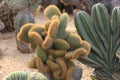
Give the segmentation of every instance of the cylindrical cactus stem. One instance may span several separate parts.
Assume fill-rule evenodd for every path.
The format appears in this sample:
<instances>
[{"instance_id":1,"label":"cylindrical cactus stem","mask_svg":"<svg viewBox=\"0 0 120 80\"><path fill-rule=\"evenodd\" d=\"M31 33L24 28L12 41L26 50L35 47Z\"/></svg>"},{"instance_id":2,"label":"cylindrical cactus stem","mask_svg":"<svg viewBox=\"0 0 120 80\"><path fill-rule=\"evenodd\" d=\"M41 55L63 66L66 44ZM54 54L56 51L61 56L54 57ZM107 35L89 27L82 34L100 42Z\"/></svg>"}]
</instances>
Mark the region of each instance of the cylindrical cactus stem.
<instances>
[{"instance_id":1,"label":"cylindrical cactus stem","mask_svg":"<svg viewBox=\"0 0 120 80\"><path fill-rule=\"evenodd\" d=\"M42 46L43 49L47 49L51 48L52 45L54 41L54 39L50 37L46 36L45 40L43 41Z\"/></svg>"},{"instance_id":2,"label":"cylindrical cactus stem","mask_svg":"<svg viewBox=\"0 0 120 80\"><path fill-rule=\"evenodd\" d=\"M43 63L42 59L39 57L37 57L36 60L36 66L38 70L39 71L43 73L46 73L50 71L49 67Z\"/></svg>"},{"instance_id":3,"label":"cylindrical cactus stem","mask_svg":"<svg viewBox=\"0 0 120 80\"><path fill-rule=\"evenodd\" d=\"M70 33L66 40L70 45L72 49L73 48L75 49L81 46L81 39L79 35L74 33Z\"/></svg>"},{"instance_id":4,"label":"cylindrical cactus stem","mask_svg":"<svg viewBox=\"0 0 120 80\"><path fill-rule=\"evenodd\" d=\"M52 72L53 71L60 70L60 69L59 65L54 62L50 60L46 60L48 61L46 62Z\"/></svg>"},{"instance_id":5,"label":"cylindrical cactus stem","mask_svg":"<svg viewBox=\"0 0 120 80\"><path fill-rule=\"evenodd\" d=\"M64 57L67 52L68 51L63 50L59 50L49 49L48 52L49 55L51 55L56 58L60 57Z\"/></svg>"},{"instance_id":6,"label":"cylindrical cactus stem","mask_svg":"<svg viewBox=\"0 0 120 80\"><path fill-rule=\"evenodd\" d=\"M32 23L26 23L28 24L24 24L21 28L20 31L17 35L17 39L24 42L29 43L33 42L32 41L32 40L33 39L29 38L28 34L29 30L35 25Z\"/></svg>"},{"instance_id":7,"label":"cylindrical cactus stem","mask_svg":"<svg viewBox=\"0 0 120 80\"><path fill-rule=\"evenodd\" d=\"M64 38L65 34L65 31L67 26L68 18L68 14L67 13L63 13L60 18L60 22L58 34L58 38Z\"/></svg>"},{"instance_id":8,"label":"cylindrical cactus stem","mask_svg":"<svg viewBox=\"0 0 120 80\"><path fill-rule=\"evenodd\" d=\"M35 51L40 58L41 58L43 62L46 62L47 58L46 52L43 50L41 46L36 46L36 50Z\"/></svg>"},{"instance_id":9,"label":"cylindrical cactus stem","mask_svg":"<svg viewBox=\"0 0 120 80\"><path fill-rule=\"evenodd\" d=\"M51 37L52 38L56 38L58 32L60 21L57 19L53 19L55 20L52 20L48 30L47 36Z\"/></svg>"},{"instance_id":10,"label":"cylindrical cactus stem","mask_svg":"<svg viewBox=\"0 0 120 80\"><path fill-rule=\"evenodd\" d=\"M34 57L28 64L29 68L33 68L36 69L36 58L38 57Z\"/></svg>"},{"instance_id":11,"label":"cylindrical cactus stem","mask_svg":"<svg viewBox=\"0 0 120 80\"><path fill-rule=\"evenodd\" d=\"M35 44L37 45L41 45L43 41L43 40L40 34L34 31L31 31L28 33L29 37L33 39Z\"/></svg>"},{"instance_id":12,"label":"cylindrical cactus stem","mask_svg":"<svg viewBox=\"0 0 120 80\"><path fill-rule=\"evenodd\" d=\"M89 53L91 49L91 46L87 41L83 40L81 42L81 47L86 49L86 51L87 49Z\"/></svg>"},{"instance_id":13,"label":"cylindrical cactus stem","mask_svg":"<svg viewBox=\"0 0 120 80\"><path fill-rule=\"evenodd\" d=\"M61 12L60 11L57 7L58 6L52 5L48 6L46 9L45 7L44 14L45 15L50 19L55 15L59 16L60 17L61 16Z\"/></svg>"},{"instance_id":14,"label":"cylindrical cactus stem","mask_svg":"<svg viewBox=\"0 0 120 80\"><path fill-rule=\"evenodd\" d=\"M59 50L66 50L66 51L70 49L70 45L69 44L66 40L62 39L56 39L53 44L54 49Z\"/></svg>"},{"instance_id":15,"label":"cylindrical cactus stem","mask_svg":"<svg viewBox=\"0 0 120 80\"><path fill-rule=\"evenodd\" d=\"M53 21L52 19L50 26L48 30L47 35L42 45L43 50L44 49L48 49L51 48L51 47L53 43L55 38L56 38L59 26L59 20L58 19L54 19Z\"/></svg>"},{"instance_id":16,"label":"cylindrical cactus stem","mask_svg":"<svg viewBox=\"0 0 120 80\"><path fill-rule=\"evenodd\" d=\"M60 68L61 68L61 73L60 76L58 76L58 79L59 77L61 78L64 79L66 75L67 72L67 66L65 62L62 58L58 58L56 59L56 63L59 64ZM56 77L57 77L57 76Z\"/></svg>"},{"instance_id":17,"label":"cylindrical cactus stem","mask_svg":"<svg viewBox=\"0 0 120 80\"><path fill-rule=\"evenodd\" d=\"M45 30L48 31L49 27L51 23L51 20L47 20L44 25Z\"/></svg>"},{"instance_id":18,"label":"cylindrical cactus stem","mask_svg":"<svg viewBox=\"0 0 120 80\"><path fill-rule=\"evenodd\" d=\"M55 15L53 16L52 16L51 20L58 19L59 19L59 16Z\"/></svg>"},{"instance_id":19,"label":"cylindrical cactus stem","mask_svg":"<svg viewBox=\"0 0 120 80\"><path fill-rule=\"evenodd\" d=\"M89 53L89 51L83 48L80 48L76 49L73 53L73 54L72 58L75 59L80 57L87 56Z\"/></svg>"},{"instance_id":20,"label":"cylindrical cactus stem","mask_svg":"<svg viewBox=\"0 0 120 80\"><path fill-rule=\"evenodd\" d=\"M73 75L73 74L75 70L75 66L73 66L69 67L69 68L66 75L66 79L64 80L74 80Z\"/></svg>"}]
</instances>

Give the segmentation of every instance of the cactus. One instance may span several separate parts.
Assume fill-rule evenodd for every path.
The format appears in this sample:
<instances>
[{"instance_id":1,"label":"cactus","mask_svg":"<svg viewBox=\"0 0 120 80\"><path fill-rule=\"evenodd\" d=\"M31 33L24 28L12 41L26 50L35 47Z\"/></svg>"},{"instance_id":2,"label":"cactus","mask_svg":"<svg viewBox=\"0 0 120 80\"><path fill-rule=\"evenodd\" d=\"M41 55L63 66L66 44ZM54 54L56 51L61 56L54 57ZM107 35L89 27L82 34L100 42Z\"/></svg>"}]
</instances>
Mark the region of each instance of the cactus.
<instances>
[{"instance_id":1,"label":"cactus","mask_svg":"<svg viewBox=\"0 0 120 80\"><path fill-rule=\"evenodd\" d=\"M31 45L35 45L35 51L37 55L37 57L32 60L29 64L30 69L31 68L35 68L39 70L37 71L44 73L44 74L49 73L50 75L50 79L59 80L75 80L81 77L82 76L78 77L78 75L82 75L81 73L75 73L78 71L76 70L81 71L80 69L76 68L76 65L70 60L73 59L78 59L81 57L87 56L88 55L90 51L90 47L91 47L89 43L84 40L83 40L73 31L67 31L66 29L68 17L68 14L64 13L59 15L53 14L52 16L50 12L49 14L46 15L51 15L51 19L47 20L43 25L33 24L31 25L30 23L23 25L20 31L17 36L19 40L20 39L22 41L31 43ZM49 10L51 6L48 6L47 10L49 11ZM46 10L45 14L47 12ZM54 7L55 9L55 6Z\"/></svg>"},{"instance_id":2,"label":"cactus","mask_svg":"<svg viewBox=\"0 0 120 80\"><path fill-rule=\"evenodd\" d=\"M57 50L69 50L70 48L70 46L68 42L63 39L56 39L53 44L54 48ZM64 47L63 48L63 46L64 46Z\"/></svg>"},{"instance_id":3,"label":"cactus","mask_svg":"<svg viewBox=\"0 0 120 80\"><path fill-rule=\"evenodd\" d=\"M62 50L57 50L49 49L48 52L49 55L51 55L56 58L60 57L64 57L67 52L68 51Z\"/></svg>"},{"instance_id":4,"label":"cactus","mask_svg":"<svg viewBox=\"0 0 120 80\"><path fill-rule=\"evenodd\" d=\"M29 39L28 32L34 25L33 23L29 23L24 25L23 25L21 29L20 30L20 31L17 35L17 39L23 41L27 43L31 43L32 41L32 39L30 37Z\"/></svg>"},{"instance_id":5,"label":"cactus","mask_svg":"<svg viewBox=\"0 0 120 80\"><path fill-rule=\"evenodd\" d=\"M46 52L39 46L36 47L36 52L39 57L41 57L42 61L45 62L46 62L47 59Z\"/></svg>"},{"instance_id":6,"label":"cactus","mask_svg":"<svg viewBox=\"0 0 120 80\"><path fill-rule=\"evenodd\" d=\"M44 10L44 15L45 15L50 19L54 16L52 15L56 15L60 17L61 15L61 13L59 9L54 5L51 5Z\"/></svg>"},{"instance_id":7,"label":"cactus","mask_svg":"<svg viewBox=\"0 0 120 80\"><path fill-rule=\"evenodd\" d=\"M68 14L66 13L62 13L64 14L61 14L60 18L60 22L58 34L58 38L65 38L65 36L64 36L67 25L68 19Z\"/></svg>"},{"instance_id":8,"label":"cactus","mask_svg":"<svg viewBox=\"0 0 120 80\"><path fill-rule=\"evenodd\" d=\"M79 35L71 33L70 33L67 39L66 39L68 43L69 43L72 48L77 48L81 46L81 41L82 41L80 37L79 36Z\"/></svg>"},{"instance_id":9,"label":"cactus","mask_svg":"<svg viewBox=\"0 0 120 80\"><path fill-rule=\"evenodd\" d=\"M23 25L27 23L34 23L34 19L32 15L33 14L31 14L28 12L22 13L24 12L19 12L16 16L14 20L14 26L16 35L17 37L17 35L20 30L20 29L22 26ZM16 40L18 50L20 50L22 52L31 52L29 48L27 48L28 46L24 43L23 43L17 39ZM26 48L26 49L25 50L25 48Z\"/></svg>"},{"instance_id":10,"label":"cactus","mask_svg":"<svg viewBox=\"0 0 120 80\"><path fill-rule=\"evenodd\" d=\"M78 34L85 40L89 42L91 45L91 51L87 58L79 58L80 61L94 68L95 68L95 74L97 79L102 80L119 80L119 74L120 76L119 68L120 64L118 58L116 58L116 53L118 49L120 46L120 36L119 38L120 32L120 17L119 12L120 14L120 8L118 7L117 7L113 9L111 19L110 17L105 6L101 3L97 3L99 4L95 4L92 8L92 20L90 17L85 11L81 11L77 13L76 12L75 19L75 23ZM89 48L85 47L87 44L83 42L84 46L87 50L89 50Z\"/></svg>"},{"instance_id":11,"label":"cactus","mask_svg":"<svg viewBox=\"0 0 120 80\"><path fill-rule=\"evenodd\" d=\"M41 73L33 72L31 73L30 73L27 80L47 80L47 77Z\"/></svg>"},{"instance_id":12,"label":"cactus","mask_svg":"<svg viewBox=\"0 0 120 80\"><path fill-rule=\"evenodd\" d=\"M13 72L7 75L4 79L5 80L27 80L29 73L28 72L16 71L14 72Z\"/></svg>"}]
</instances>

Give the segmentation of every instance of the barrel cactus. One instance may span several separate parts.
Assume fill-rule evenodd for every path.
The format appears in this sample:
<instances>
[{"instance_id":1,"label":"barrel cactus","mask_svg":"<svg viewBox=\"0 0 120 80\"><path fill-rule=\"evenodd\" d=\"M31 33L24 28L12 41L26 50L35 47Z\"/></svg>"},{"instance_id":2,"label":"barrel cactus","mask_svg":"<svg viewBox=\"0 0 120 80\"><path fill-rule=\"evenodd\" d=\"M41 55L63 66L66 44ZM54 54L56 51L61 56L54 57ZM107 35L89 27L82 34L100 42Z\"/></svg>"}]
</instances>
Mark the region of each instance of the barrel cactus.
<instances>
[{"instance_id":1,"label":"barrel cactus","mask_svg":"<svg viewBox=\"0 0 120 80\"><path fill-rule=\"evenodd\" d=\"M35 22L34 19L33 15L28 11L23 11L25 12L21 11L16 15L16 16L14 20L14 25L16 37L17 35L20 30L21 26L27 23L34 23ZM27 44L26 44L22 42L16 38L16 41L18 50L20 50L22 52L31 52Z\"/></svg>"},{"instance_id":2,"label":"barrel cactus","mask_svg":"<svg viewBox=\"0 0 120 80\"><path fill-rule=\"evenodd\" d=\"M75 59L77 59L88 55L90 51L90 44L86 41L82 40L78 34L76 33L70 32L66 30L67 22L68 18L68 14L66 13L60 13L59 9L55 6L53 5L49 5L45 10L44 14L47 16L48 20L43 25L39 26L37 25L39 24L30 24L30 23L23 25L19 32L17 36L18 39L24 42L33 43L35 44L35 53L38 55L32 59L29 63L29 67L32 68L38 69L38 71L43 73L44 74L50 74L50 77L48 77L52 80L80 80L82 73L82 72L81 68L76 65L75 65L73 61L70 60ZM42 36L43 31L44 32L46 32L46 35ZM75 45L77 41L78 43L79 44ZM51 12L51 8L53 11L55 12ZM56 13L54 14L51 13Z\"/></svg>"},{"instance_id":3,"label":"barrel cactus","mask_svg":"<svg viewBox=\"0 0 120 80\"><path fill-rule=\"evenodd\" d=\"M20 71L16 71L14 72L13 72L7 75L4 79L5 80L27 80L29 73L27 72Z\"/></svg>"},{"instance_id":4,"label":"barrel cactus","mask_svg":"<svg viewBox=\"0 0 120 80\"><path fill-rule=\"evenodd\" d=\"M35 72L31 72L19 71L15 71L7 75L4 79L5 80L48 80L46 76L41 73Z\"/></svg>"},{"instance_id":5,"label":"barrel cactus","mask_svg":"<svg viewBox=\"0 0 120 80\"><path fill-rule=\"evenodd\" d=\"M75 25L78 33L82 38L83 39L87 41L91 44L91 48L92 48L90 53L87 57L81 58L78 59L83 62L83 63L88 65L94 68L95 68L95 74L98 80L119 80L120 72L120 65L119 60L116 56L117 50L119 49L120 45L120 11L120 7L115 7L112 12L112 15L110 16L107 11L106 7L101 3L98 3L93 6L91 11L92 13L91 17L84 11L80 11L76 13L75 18Z\"/></svg>"}]
</instances>

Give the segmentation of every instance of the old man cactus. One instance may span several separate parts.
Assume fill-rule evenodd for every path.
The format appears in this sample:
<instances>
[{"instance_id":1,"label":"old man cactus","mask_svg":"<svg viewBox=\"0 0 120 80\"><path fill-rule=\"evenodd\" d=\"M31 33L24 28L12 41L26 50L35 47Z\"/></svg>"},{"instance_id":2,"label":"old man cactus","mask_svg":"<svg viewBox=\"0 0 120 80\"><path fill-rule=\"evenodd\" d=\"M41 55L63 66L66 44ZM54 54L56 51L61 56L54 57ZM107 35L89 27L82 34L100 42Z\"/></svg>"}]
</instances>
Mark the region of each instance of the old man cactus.
<instances>
[{"instance_id":1,"label":"old man cactus","mask_svg":"<svg viewBox=\"0 0 120 80\"><path fill-rule=\"evenodd\" d=\"M18 40L22 41L31 45L32 48L34 46L31 44L34 44L36 55L37 53L37 57L34 57L30 63L29 62L29 67L38 69L41 72L45 74L49 72L51 76L50 79L61 80L79 80L81 77L82 73L81 68L80 68L71 61L73 59L77 59L88 55L90 51L90 45L87 41L83 40L81 40L80 36L76 33L68 31L65 30L67 25L68 15L69 14L65 13L62 14L56 6L52 5L51 5L46 8L44 13L48 18L48 20L43 25L35 24L28 23L28 24L23 25L19 32L17 36ZM75 72L77 71L78 73Z\"/></svg>"},{"instance_id":2,"label":"old man cactus","mask_svg":"<svg viewBox=\"0 0 120 80\"><path fill-rule=\"evenodd\" d=\"M75 23L77 30L78 33L82 38L90 43L92 48L90 54L89 53L88 57L80 59L79 60L88 65L94 68L95 68L95 73L98 80L119 80L120 72L120 65L119 60L116 56L117 50L119 49L120 45L120 8L118 7L117 7L113 9L111 17L109 15L106 8L102 3L98 3L93 6L91 12L92 12L92 16L90 19L90 16L84 11L77 12L77 14L75 16Z\"/></svg>"}]
</instances>

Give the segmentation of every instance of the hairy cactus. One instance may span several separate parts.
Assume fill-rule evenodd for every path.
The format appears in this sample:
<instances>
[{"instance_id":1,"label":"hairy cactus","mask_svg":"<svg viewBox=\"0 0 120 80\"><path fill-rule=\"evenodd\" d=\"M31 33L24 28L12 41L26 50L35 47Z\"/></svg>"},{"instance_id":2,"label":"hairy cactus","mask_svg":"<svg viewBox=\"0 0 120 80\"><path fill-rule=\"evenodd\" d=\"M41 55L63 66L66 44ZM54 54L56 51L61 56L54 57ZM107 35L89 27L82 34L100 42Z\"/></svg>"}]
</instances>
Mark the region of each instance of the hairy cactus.
<instances>
[{"instance_id":1,"label":"hairy cactus","mask_svg":"<svg viewBox=\"0 0 120 80\"><path fill-rule=\"evenodd\" d=\"M45 15L50 19L54 16L52 15L56 15L60 17L61 15L61 13L59 9L54 5L51 5L44 10L44 15Z\"/></svg>"},{"instance_id":2,"label":"hairy cactus","mask_svg":"<svg viewBox=\"0 0 120 80\"><path fill-rule=\"evenodd\" d=\"M54 48L57 50L69 50L70 48L70 44L66 41L63 39L56 39L53 44ZM64 47L63 48L63 46L64 46Z\"/></svg>"},{"instance_id":3,"label":"hairy cactus","mask_svg":"<svg viewBox=\"0 0 120 80\"><path fill-rule=\"evenodd\" d=\"M98 80L119 80L120 70L119 66L120 66L119 60L116 56L116 53L120 46L120 25L120 14L119 16L120 11L120 7L117 7L113 9L111 19L110 17L105 6L101 3L100 3L93 5L91 12L92 10L92 20L90 17L85 11L81 11L77 13L76 12L75 19L75 23L77 30L78 33L82 38L90 43L92 48L90 54L85 58L79 58L79 60L88 65L94 68L95 68L95 73ZM89 50L89 48L85 46L87 45L86 42L83 41L82 44L85 49Z\"/></svg>"},{"instance_id":4,"label":"hairy cactus","mask_svg":"<svg viewBox=\"0 0 120 80\"><path fill-rule=\"evenodd\" d=\"M78 68L76 68L76 65L70 60L73 59L77 59L81 57L87 56L89 54L90 50L90 44L86 42L79 37L77 33L75 33L72 31L66 31L67 22L68 18L68 14L67 13L59 14L61 15L56 15L56 13L51 15L52 14L46 11L50 11L53 7L53 9L58 9L54 6L55 7L48 6L45 12L48 18L49 13L50 14L49 18L44 24L40 26L41 25L32 24L30 23L23 25L20 31L17 36L21 41L28 42L32 44L34 43L35 45L35 51L37 55L37 57L32 59L33 60L29 63L29 67L31 68L35 68L39 70L37 71L44 73L44 74L49 73L50 75L50 79L55 80L76 80L78 78L80 79L82 71ZM76 73L78 69L81 73ZM44 38L43 37L43 32L45 33ZM77 76L80 75L80 77ZM77 74L79 75L76 75Z\"/></svg>"}]
</instances>

